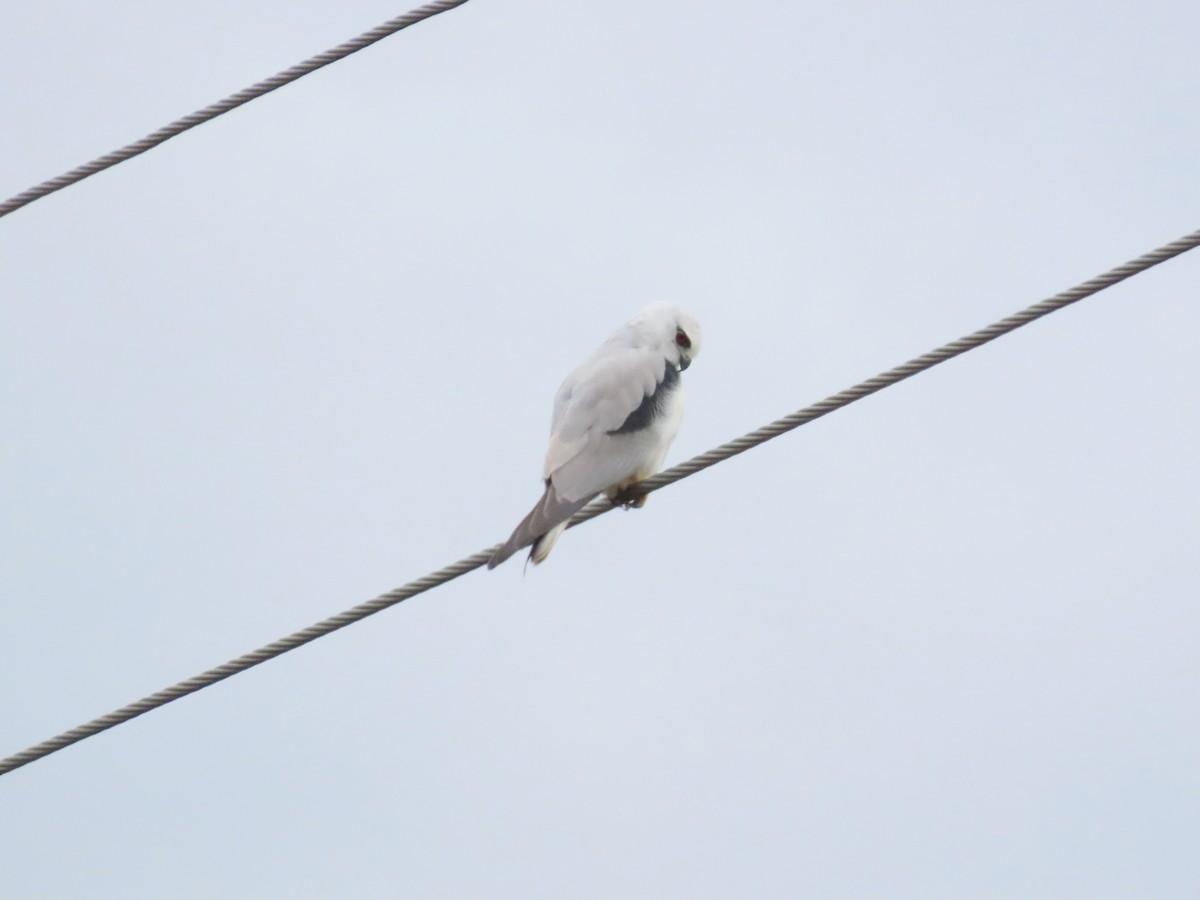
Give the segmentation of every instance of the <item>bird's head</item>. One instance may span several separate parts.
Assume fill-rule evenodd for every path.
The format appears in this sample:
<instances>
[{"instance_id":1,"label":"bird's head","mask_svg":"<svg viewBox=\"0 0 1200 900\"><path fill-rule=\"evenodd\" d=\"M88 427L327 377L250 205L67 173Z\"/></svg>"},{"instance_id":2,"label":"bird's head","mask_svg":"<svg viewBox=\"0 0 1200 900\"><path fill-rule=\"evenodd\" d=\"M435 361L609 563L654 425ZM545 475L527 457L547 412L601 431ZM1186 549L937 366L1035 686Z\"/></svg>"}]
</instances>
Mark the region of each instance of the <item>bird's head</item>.
<instances>
[{"instance_id":1,"label":"bird's head","mask_svg":"<svg viewBox=\"0 0 1200 900\"><path fill-rule=\"evenodd\" d=\"M666 359L682 370L687 368L701 349L702 335L698 321L687 311L676 303L660 302L645 308L630 323L636 331L641 332L649 343L661 348Z\"/></svg>"}]
</instances>

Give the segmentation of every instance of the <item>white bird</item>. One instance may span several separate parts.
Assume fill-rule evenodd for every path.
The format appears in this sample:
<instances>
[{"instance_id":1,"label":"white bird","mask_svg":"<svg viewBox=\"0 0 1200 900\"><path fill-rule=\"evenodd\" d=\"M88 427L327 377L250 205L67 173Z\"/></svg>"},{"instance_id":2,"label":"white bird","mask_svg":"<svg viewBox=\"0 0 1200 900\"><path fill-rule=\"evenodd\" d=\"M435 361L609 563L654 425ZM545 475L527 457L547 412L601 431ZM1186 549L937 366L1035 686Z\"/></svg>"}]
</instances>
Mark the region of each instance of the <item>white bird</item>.
<instances>
[{"instance_id":1,"label":"white bird","mask_svg":"<svg viewBox=\"0 0 1200 900\"><path fill-rule=\"evenodd\" d=\"M573 514L601 492L617 503L630 486L658 472L683 419L684 398L680 372L688 367L701 348L701 333L698 321L678 305L659 302L644 309L614 333L563 381L555 397L550 442L543 473L546 488L541 499L489 561L488 568L494 568L523 547L532 545L529 557L536 565L544 561ZM642 507L645 495L627 501L625 506Z\"/></svg>"}]
</instances>

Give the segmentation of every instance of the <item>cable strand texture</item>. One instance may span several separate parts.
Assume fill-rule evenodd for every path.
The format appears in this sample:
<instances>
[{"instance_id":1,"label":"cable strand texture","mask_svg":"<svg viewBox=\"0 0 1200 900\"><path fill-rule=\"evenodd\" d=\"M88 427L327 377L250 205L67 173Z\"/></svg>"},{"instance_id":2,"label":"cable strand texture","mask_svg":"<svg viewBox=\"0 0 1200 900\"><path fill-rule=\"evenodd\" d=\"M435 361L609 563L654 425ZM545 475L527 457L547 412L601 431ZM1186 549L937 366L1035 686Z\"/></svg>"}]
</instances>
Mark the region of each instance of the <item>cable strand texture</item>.
<instances>
[{"instance_id":1,"label":"cable strand texture","mask_svg":"<svg viewBox=\"0 0 1200 900\"><path fill-rule=\"evenodd\" d=\"M358 36L321 53L169 124L136 141L28 189L0 203L0 217L7 215L39 199L143 153L188 130L202 124L332 63L342 59L416 23L464 4L469 0L436 0L385 22Z\"/></svg>"},{"instance_id":2,"label":"cable strand texture","mask_svg":"<svg viewBox=\"0 0 1200 900\"><path fill-rule=\"evenodd\" d=\"M1055 295L959 339L953 341L662 472L638 484L636 493L649 493L680 480L984 344L1190 250L1200 245L1200 229L1074 287ZM498 547L499 543L416 580L148 696L1 760L0 776L64 748L274 658L483 566ZM608 512L614 506L600 498L572 517L569 528Z\"/></svg>"}]
</instances>

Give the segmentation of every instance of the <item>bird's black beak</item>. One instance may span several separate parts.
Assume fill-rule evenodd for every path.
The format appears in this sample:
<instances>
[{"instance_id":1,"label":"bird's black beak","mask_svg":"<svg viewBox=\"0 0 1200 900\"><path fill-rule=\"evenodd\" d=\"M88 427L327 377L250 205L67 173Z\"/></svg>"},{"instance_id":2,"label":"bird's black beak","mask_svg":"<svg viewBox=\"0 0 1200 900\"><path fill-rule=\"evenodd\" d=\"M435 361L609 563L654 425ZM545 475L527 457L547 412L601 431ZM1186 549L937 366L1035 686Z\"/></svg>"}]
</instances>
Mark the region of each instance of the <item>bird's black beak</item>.
<instances>
[{"instance_id":1,"label":"bird's black beak","mask_svg":"<svg viewBox=\"0 0 1200 900\"><path fill-rule=\"evenodd\" d=\"M691 360L681 356L679 363L679 371L681 372L685 370L690 366Z\"/></svg>"}]
</instances>

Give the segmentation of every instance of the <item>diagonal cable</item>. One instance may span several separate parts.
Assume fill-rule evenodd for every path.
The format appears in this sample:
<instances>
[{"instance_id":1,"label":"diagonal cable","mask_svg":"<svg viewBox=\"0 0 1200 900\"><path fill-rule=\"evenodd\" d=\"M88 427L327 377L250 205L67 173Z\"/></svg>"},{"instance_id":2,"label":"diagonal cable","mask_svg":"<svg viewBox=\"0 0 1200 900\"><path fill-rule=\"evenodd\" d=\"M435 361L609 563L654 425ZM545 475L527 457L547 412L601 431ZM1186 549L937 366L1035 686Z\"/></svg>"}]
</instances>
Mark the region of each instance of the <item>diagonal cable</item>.
<instances>
[{"instance_id":1,"label":"diagonal cable","mask_svg":"<svg viewBox=\"0 0 1200 900\"><path fill-rule=\"evenodd\" d=\"M981 329L895 367L643 481L631 493L649 493L680 480L977 347L1194 248L1200 245L1200 229L1074 287L1055 295ZM492 546L439 570L206 671L33 746L0 761L1 775L276 657L454 579L484 565L499 546ZM599 499L572 517L572 527L613 509L607 500Z\"/></svg>"},{"instance_id":2,"label":"diagonal cable","mask_svg":"<svg viewBox=\"0 0 1200 900\"><path fill-rule=\"evenodd\" d=\"M468 0L436 0L385 22L358 36L171 123L134 142L51 179L34 186L0 203L0 218L41 198L143 153L184 132L219 116L373 44L409 26L464 4Z\"/></svg>"}]
</instances>

